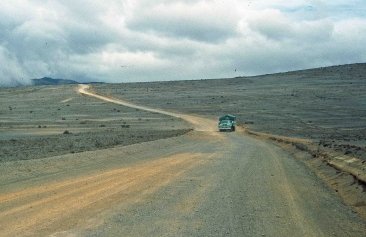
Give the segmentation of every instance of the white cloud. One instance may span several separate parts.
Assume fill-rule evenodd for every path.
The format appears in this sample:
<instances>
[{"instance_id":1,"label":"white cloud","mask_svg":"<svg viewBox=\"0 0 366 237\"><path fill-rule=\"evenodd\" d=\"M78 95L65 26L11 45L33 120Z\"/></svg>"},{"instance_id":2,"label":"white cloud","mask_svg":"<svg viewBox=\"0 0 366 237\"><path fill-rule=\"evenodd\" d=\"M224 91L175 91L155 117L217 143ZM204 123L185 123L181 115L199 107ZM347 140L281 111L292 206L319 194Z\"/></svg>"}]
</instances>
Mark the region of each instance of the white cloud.
<instances>
[{"instance_id":1,"label":"white cloud","mask_svg":"<svg viewBox=\"0 0 366 237\"><path fill-rule=\"evenodd\" d=\"M3 3L0 9L0 85L9 85L15 81L29 83L28 79L46 76L79 80L83 82L90 80L112 82L214 78L259 74L347 63L365 62L366 58L366 50L363 46L366 39L366 18L363 13L365 9L359 0L325 2L320 0L270 1L229 0L225 1L211 0L192 0L178 1L162 0L154 1L142 0L110 1L106 2L86 0L74 1L41 0L27 1L14 0Z\"/></svg>"},{"instance_id":2,"label":"white cloud","mask_svg":"<svg viewBox=\"0 0 366 237\"><path fill-rule=\"evenodd\" d=\"M25 71L24 71L14 55L13 55L5 48L0 46L0 63L1 61L0 68L0 87L3 86L17 86L22 84L29 85L31 84L30 80L26 77L27 75Z\"/></svg>"}]
</instances>

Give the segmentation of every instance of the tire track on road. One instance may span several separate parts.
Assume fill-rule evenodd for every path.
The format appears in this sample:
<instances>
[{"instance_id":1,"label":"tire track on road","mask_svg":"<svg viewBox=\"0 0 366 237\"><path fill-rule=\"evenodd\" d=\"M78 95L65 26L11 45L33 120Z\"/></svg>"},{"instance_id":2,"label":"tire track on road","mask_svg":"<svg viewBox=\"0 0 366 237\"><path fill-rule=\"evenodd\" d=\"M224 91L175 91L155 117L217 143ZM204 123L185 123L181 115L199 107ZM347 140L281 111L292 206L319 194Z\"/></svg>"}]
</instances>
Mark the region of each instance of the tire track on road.
<instances>
[{"instance_id":1,"label":"tire track on road","mask_svg":"<svg viewBox=\"0 0 366 237\"><path fill-rule=\"evenodd\" d=\"M273 189L281 193L276 196L280 197L281 195L288 204L290 212L291 218L301 232L298 236L315 236L313 237L323 236L321 229L314 228L318 226L312 220L309 224L310 219L309 219L305 209L306 207L301 206L299 200L301 200L293 186L293 183L288 180L286 169L284 167L280 157L273 149L269 148L267 144L263 142L258 142L258 146L259 144L269 154L271 158L272 164L271 177L275 174L276 178L271 180L272 185L276 188Z\"/></svg>"}]
</instances>

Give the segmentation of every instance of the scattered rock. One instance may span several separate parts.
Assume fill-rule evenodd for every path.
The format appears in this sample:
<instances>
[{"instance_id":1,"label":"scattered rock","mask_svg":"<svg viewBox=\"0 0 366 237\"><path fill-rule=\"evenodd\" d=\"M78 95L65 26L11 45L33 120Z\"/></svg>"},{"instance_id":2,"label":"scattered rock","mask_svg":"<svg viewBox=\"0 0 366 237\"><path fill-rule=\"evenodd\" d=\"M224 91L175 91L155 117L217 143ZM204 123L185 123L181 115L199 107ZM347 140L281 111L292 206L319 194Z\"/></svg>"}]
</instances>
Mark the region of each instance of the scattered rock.
<instances>
[{"instance_id":1,"label":"scattered rock","mask_svg":"<svg viewBox=\"0 0 366 237\"><path fill-rule=\"evenodd\" d=\"M344 155L345 153L345 155L352 154L352 151L346 150L348 151L345 151Z\"/></svg>"}]
</instances>

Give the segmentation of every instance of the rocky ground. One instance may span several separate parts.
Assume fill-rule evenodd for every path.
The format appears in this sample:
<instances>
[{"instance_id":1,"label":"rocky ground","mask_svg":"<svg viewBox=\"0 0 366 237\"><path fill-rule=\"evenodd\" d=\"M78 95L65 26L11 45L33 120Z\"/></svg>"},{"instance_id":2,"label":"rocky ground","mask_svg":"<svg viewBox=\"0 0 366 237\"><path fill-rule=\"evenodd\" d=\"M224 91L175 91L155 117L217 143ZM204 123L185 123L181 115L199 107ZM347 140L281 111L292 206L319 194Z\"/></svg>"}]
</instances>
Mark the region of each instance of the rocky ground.
<instances>
[{"instance_id":1,"label":"rocky ground","mask_svg":"<svg viewBox=\"0 0 366 237\"><path fill-rule=\"evenodd\" d=\"M365 236L365 220L358 216L366 218L366 198L364 194L364 183L365 143L365 80L366 64L357 64L254 77L242 77L233 79L110 84L94 84L92 90L109 98L94 98L78 92L78 86L70 85L5 88L0 89L1 106L0 111L0 223L0 235L9 236L181 236ZM218 133L216 126L218 117L227 112L236 115L240 125L235 133ZM113 97L149 107L178 112L179 116L174 117L115 104L103 100ZM334 168L339 157L328 158L326 151L347 154L346 167ZM274 142L289 151L273 145L268 142ZM356 166L358 174L349 173ZM333 188L326 187L319 177ZM189 123L177 117L185 118Z\"/></svg>"},{"instance_id":2,"label":"rocky ground","mask_svg":"<svg viewBox=\"0 0 366 237\"><path fill-rule=\"evenodd\" d=\"M0 111L0 162L37 159L71 153L76 153L91 150L96 150L119 145L126 145L180 135L189 130L189 125L184 121L163 115L111 104L89 97L78 95L75 90L76 85L64 85L60 86L48 86L5 88L0 89L1 106Z\"/></svg>"},{"instance_id":3,"label":"rocky ground","mask_svg":"<svg viewBox=\"0 0 366 237\"><path fill-rule=\"evenodd\" d=\"M331 67L252 77L241 77L229 79L157 82L147 83L97 84L92 86L96 92L147 106L188 113L204 115L215 119L222 114L229 113L237 115L238 123L255 131L291 137L311 139L322 149L328 149L366 160L366 85L366 63ZM1 105L0 112L0 157L1 161L24 159L31 159L114 146L119 144L126 145L184 133L189 125L183 121L177 121L167 116L145 112L138 110L110 104L91 98L75 96L74 85L64 85L60 86L49 86L6 88L0 88ZM60 89L63 93L54 93Z\"/></svg>"},{"instance_id":4,"label":"rocky ground","mask_svg":"<svg viewBox=\"0 0 366 237\"><path fill-rule=\"evenodd\" d=\"M94 85L94 90L101 93L108 94L127 101L168 110L203 115L216 119L223 114L229 113L237 116L238 123L255 131L291 137L310 139L319 145L320 149L330 149L339 153L356 157L366 160L366 64L352 64L346 65L250 77L243 77L215 80L172 81L166 82L107 84Z\"/></svg>"}]
</instances>

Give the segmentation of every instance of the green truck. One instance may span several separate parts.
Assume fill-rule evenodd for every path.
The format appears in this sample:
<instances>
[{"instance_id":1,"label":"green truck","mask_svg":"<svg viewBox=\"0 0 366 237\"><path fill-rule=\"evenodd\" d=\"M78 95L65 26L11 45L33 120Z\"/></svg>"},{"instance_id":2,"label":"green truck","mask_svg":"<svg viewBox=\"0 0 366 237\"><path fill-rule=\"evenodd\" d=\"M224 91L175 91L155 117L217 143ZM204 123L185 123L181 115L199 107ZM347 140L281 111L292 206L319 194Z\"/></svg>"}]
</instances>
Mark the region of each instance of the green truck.
<instances>
[{"instance_id":1,"label":"green truck","mask_svg":"<svg viewBox=\"0 0 366 237\"><path fill-rule=\"evenodd\" d=\"M219 118L219 122L218 127L220 132L227 131L235 131L236 125L236 118L235 116L230 114L225 114L227 115L224 115Z\"/></svg>"}]
</instances>

